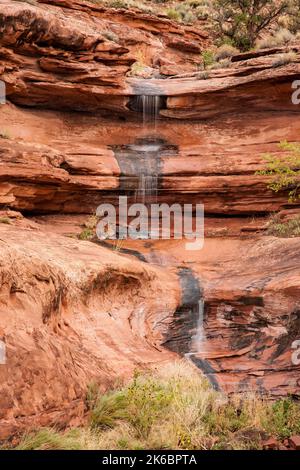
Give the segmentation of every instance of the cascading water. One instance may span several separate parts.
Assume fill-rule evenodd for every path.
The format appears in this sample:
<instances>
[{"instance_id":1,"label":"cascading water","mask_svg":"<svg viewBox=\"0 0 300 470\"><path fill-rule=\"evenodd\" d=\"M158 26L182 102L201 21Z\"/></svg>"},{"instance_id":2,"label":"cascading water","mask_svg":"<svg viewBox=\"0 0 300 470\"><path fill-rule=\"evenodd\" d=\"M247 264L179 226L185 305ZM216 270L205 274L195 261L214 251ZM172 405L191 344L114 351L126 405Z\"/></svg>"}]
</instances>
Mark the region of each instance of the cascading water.
<instances>
[{"instance_id":1,"label":"cascading water","mask_svg":"<svg viewBox=\"0 0 300 470\"><path fill-rule=\"evenodd\" d=\"M135 197L136 202L139 202L145 204L150 201L153 202L157 202L158 179L158 175L157 171L153 171L152 165L148 163L152 156L153 152L159 152L159 145L155 144L155 142L149 142L148 144L144 143L138 150L142 153L144 153L143 158L145 164L139 176L138 186L136 190ZM161 105L161 97L158 95L141 95L137 97L137 109L142 111L143 119L143 127L150 127L153 131L153 127L155 131Z\"/></svg>"},{"instance_id":2,"label":"cascading water","mask_svg":"<svg viewBox=\"0 0 300 470\"><path fill-rule=\"evenodd\" d=\"M203 299L198 300L198 305L196 305L196 308L198 312L198 318L194 335L192 335L191 340L190 351L187 353L185 353L185 357L190 358L191 356L195 356L200 353L204 351L202 351L203 342L205 341L204 318L204 309L205 305Z\"/></svg>"},{"instance_id":3,"label":"cascading water","mask_svg":"<svg viewBox=\"0 0 300 470\"><path fill-rule=\"evenodd\" d=\"M136 109L142 112L143 118L143 124L145 125L148 123L153 123L156 128L156 123L158 118L160 109L161 109L162 99L159 95L141 95L136 97Z\"/></svg>"}]
</instances>

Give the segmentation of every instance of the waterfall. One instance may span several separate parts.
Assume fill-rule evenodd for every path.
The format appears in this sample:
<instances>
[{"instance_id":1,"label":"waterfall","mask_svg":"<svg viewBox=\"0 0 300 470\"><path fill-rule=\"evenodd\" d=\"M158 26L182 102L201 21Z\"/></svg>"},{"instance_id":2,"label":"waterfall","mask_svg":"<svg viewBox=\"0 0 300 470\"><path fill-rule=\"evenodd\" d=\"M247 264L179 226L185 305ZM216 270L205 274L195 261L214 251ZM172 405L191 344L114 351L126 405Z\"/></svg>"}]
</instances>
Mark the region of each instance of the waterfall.
<instances>
[{"instance_id":1,"label":"waterfall","mask_svg":"<svg viewBox=\"0 0 300 470\"><path fill-rule=\"evenodd\" d=\"M164 97L157 95L151 94L153 95L140 94L142 95L137 95L132 98L130 104L130 108L135 111L141 113L143 117L143 125L152 124L156 125L157 120L159 116L160 109L162 109L164 102Z\"/></svg>"},{"instance_id":2,"label":"waterfall","mask_svg":"<svg viewBox=\"0 0 300 470\"><path fill-rule=\"evenodd\" d=\"M137 98L142 102L140 103L143 114L143 122L144 126L147 122L154 122L155 126L159 114L160 104L160 97L155 95L142 95Z\"/></svg>"},{"instance_id":3,"label":"waterfall","mask_svg":"<svg viewBox=\"0 0 300 470\"><path fill-rule=\"evenodd\" d=\"M158 174L148 174L142 173L139 177L138 186L135 192L135 200L140 203L145 204L150 201L153 203L157 202L158 180Z\"/></svg>"},{"instance_id":4,"label":"waterfall","mask_svg":"<svg viewBox=\"0 0 300 470\"><path fill-rule=\"evenodd\" d=\"M197 312L198 318L197 320L195 332L191 339L191 343L190 350L189 352L185 354L185 357L190 357L198 354L202 352L202 346L204 339L205 341L204 319L204 303L203 299L198 300Z\"/></svg>"}]
</instances>

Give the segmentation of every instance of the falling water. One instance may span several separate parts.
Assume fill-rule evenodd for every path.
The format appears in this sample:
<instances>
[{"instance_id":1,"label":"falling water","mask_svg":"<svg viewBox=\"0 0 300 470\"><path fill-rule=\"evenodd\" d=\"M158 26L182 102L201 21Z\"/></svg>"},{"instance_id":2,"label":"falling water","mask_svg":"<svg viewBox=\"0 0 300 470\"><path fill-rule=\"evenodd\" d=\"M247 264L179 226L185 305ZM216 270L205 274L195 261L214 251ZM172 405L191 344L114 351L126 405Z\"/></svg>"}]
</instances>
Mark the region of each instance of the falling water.
<instances>
[{"instance_id":1,"label":"falling water","mask_svg":"<svg viewBox=\"0 0 300 470\"><path fill-rule=\"evenodd\" d=\"M133 110L138 112L142 114L143 118L143 126L150 125L155 127L158 119L160 110L163 106L164 100L162 96L158 95L150 95L143 94L132 97L130 106Z\"/></svg>"},{"instance_id":2,"label":"falling water","mask_svg":"<svg viewBox=\"0 0 300 470\"><path fill-rule=\"evenodd\" d=\"M139 177L138 184L135 194L135 200L145 205L149 200L153 203L157 202L158 182L158 174L146 174L142 173Z\"/></svg>"},{"instance_id":3,"label":"falling water","mask_svg":"<svg viewBox=\"0 0 300 470\"><path fill-rule=\"evenodd\" d=\"M198 312L198 316L195 333L194 334L191 339L191 342L190 351L184 355L187 357L190 357L198 354L202 352L202 346L205 339L204 322L204 302L201 298L198 302L198 307L197 305Z\"/></svg>"},{"instance_id":4,"label":"falling water","mask_svg":"<svg viewBox=\"0 0 300 470\"><path fill-rule=\"evenodd\" d=\"M159 152L160 146L152 142L147 144L140 147L140 152L144 152L144 160L145 164L143 169L139 176L138 186L135 195L135 200L145 204L148 202L157 202L158 174L153 171L153 167L150 162L153 152ZM156 125L161 105L161 97L157 95L141 95L137 97L137 109L142 111L143 119L143 126L156 130Z\"/></svg>"}]
</instances>

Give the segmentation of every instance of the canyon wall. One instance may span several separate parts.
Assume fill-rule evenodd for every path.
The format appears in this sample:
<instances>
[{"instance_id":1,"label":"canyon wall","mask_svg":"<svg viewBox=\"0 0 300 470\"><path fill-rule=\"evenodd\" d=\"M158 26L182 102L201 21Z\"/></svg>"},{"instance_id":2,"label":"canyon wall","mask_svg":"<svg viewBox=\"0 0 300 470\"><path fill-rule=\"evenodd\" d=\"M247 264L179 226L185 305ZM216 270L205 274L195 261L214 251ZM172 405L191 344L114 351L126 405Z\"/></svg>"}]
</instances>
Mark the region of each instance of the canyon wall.
<instances>
[{"instance_id":1,"label":"canyon wall","mask_svg":"<svg viewBox=\"0 0 300 470\"><path fill-rule=\"evenodd\" d=\"M93 381L103 390L131 376L136 368L151 367L189 352L197 324L194 305L198 298L204 301L203 336L199 350L189 358L209 379L214 387L226 392L252 390L273 396L299 395L299 365L291 363L292 343L300 337L299 314L299 238L276 238L265 234L269 216L275 211L285 215L299 213L299 203L289 203L285 190L274 194L267 186L271 178L257 174L266 166L264 154L282 155L278 145L283 140L297 142L299 133L298 107L291 102L292 82L300 79L299 45L297 41L286 47L232 56L230 67L199 71L202 61L201 52L212 46L210 37L204 30L172 21L166 17L132 10L114 9L83 1L45 0L35 4L2 0L0 4L0 78L6 85L7 104L0 106L0 257L1 261L0 338L6 349L6 364L0 364L1 393L0 440L9 438L32 426L81 424L86 418L86 390ZM144 174L155 176L156 192L149 195L159 202L204 203L206 216L204 248L198 252L186 252L184 240L146 240L101 246L97 240L78 240L98 205L103 202L117 203L119 194L126 194L133 202ZM142 110L133 105L139 95L160 96L157 122L143 122ZM144 76L133 76L132 66L142 59ZM287 52L294 52L292 61L278 65L276 60Z\"/></svg>"}]
</instances>

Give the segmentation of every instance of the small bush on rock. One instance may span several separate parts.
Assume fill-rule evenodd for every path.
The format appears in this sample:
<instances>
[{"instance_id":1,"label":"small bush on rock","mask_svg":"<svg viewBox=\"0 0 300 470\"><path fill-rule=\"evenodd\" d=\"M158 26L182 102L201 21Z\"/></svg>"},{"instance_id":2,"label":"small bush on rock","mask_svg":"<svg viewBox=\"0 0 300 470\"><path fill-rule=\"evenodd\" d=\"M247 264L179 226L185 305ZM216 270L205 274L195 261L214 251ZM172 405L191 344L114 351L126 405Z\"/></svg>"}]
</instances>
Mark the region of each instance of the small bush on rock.
<instances>
[{"instance_id":1,"label":"small bush on rock","mask_svg":"<svg viewBox=\"0 0 300 470\"><path fill-rule=\"evenodd\" d=\"M272 66L273 67L277 67L289 64L289 63L296 62L297 60L297 54L293 52L289 52L287 53L281 54L273 61Z\"/></svg>"},{"instance_id":2,"label":"small bush on rock","mask_svg":"<svg viewBox=\"0 0 300 470\"><path fill-rule=\"evenodd\" d=\"M257 173L261 175L272 176L271 182L268 183L268 187L275 192L287 190L290 203L300 199L300 144L296 143L290 143L285 141L280 143L279 149L283 151L283 155L278 156L271 154L265 154L264 157L267 163L266 167L267 168Z\"/></svg>"},{"instance_id":3,"label":"small bush on rock","mask_svg":"<svg viewBox=\"0 0 300 470\"><path fill-rule=\"evenodd\" d=\"M218 61L226 59L228 59L239 53L239 50L236 48L232 46L227 44L222 44L224 45L220 46L215 54L215 60Z\"/></svg>"},{"instance_id":4,"label":"small bush on rock","mask_svg":"<svg viewBox=\"0 0 300 470\"><path fill-rule=\"evenodd\" d=\"M276 216L272 216L267 228L267 234L270 235L282 238L300 237L300 216L291 219L287 221L280 220L279 215L274 215Z\"/></svg>"}]
</instances>

